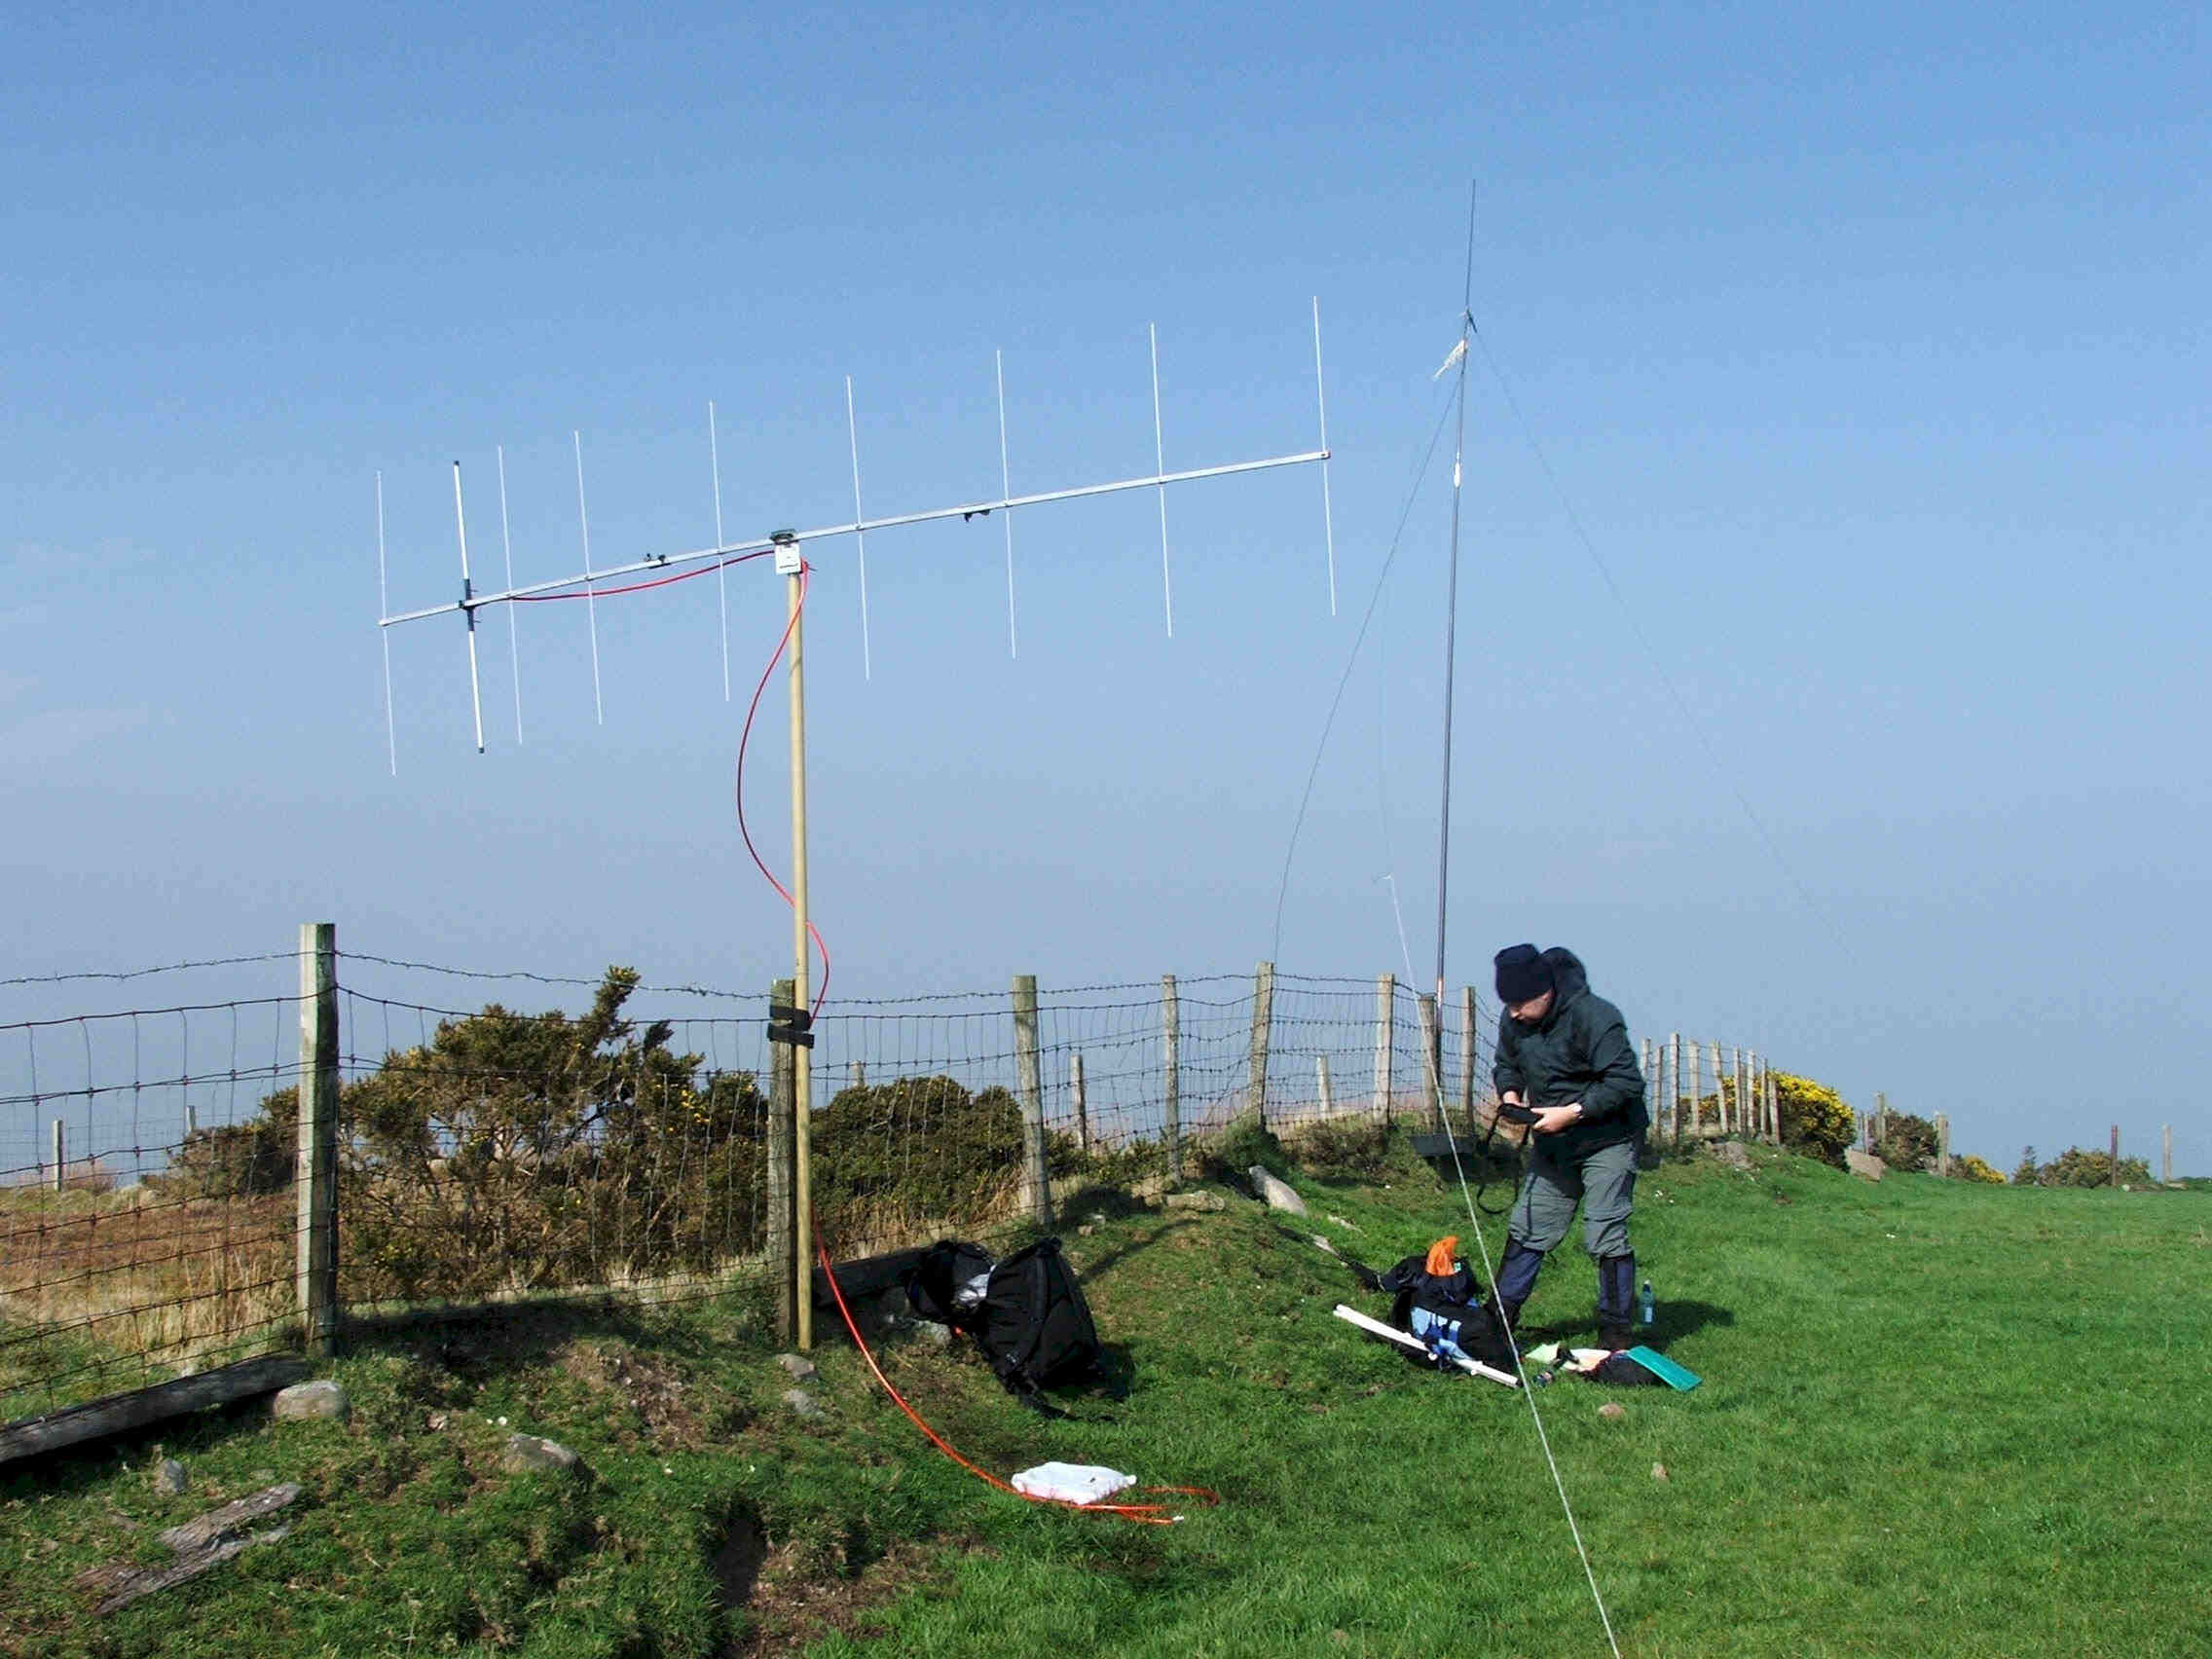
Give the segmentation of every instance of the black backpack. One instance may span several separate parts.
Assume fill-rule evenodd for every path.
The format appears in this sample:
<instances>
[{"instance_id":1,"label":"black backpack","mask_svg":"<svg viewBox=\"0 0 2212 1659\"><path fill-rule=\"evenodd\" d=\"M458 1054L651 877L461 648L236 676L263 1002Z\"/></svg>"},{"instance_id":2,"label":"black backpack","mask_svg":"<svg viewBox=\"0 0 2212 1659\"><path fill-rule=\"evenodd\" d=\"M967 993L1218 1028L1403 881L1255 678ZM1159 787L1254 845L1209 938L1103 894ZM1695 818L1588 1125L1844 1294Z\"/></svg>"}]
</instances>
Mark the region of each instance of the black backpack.
<instances>
[{"instance_id":1,"label":"black backpack","mask_svg":"<svg viewBox=\"0 0 2212 1659\"><path fill-rule=\"evenodd\" d=\"M1512 1347L1491 1309L1477 1299L1481 1284L1463 1260L1455 1260L1453 1273L1438 1276L1425 1272L1425 1255L1408 1256L1377 1280L1379 1289L1395 1295L1389 1320L1393 1328L1415 1335L1413 1314L1416 1309L1445 1322L1456 1346L1469 1357L1496 1367L1511 1367L1514 1362Z\"/></svg>"},{"instance_id":2,"label":"black backpack","mask_svg":"<svg viewBox=\"0 0 2212 1659\"><path fill-rule=\"evenodd\" d=\"M1104 1356L1087 1302L1056 1237L1048 1237L994 1264L977 1245L948 1240L934 1245L904 1277L910 1304L918 1315L970 1332L1007 1390L1028 1403L1042 1405L1036 1396L1042 1388L1088 1380L1099 1373ZM973 1302L960 1293L987 1270L981 1300Z\"/></svg>"}]
</instances>

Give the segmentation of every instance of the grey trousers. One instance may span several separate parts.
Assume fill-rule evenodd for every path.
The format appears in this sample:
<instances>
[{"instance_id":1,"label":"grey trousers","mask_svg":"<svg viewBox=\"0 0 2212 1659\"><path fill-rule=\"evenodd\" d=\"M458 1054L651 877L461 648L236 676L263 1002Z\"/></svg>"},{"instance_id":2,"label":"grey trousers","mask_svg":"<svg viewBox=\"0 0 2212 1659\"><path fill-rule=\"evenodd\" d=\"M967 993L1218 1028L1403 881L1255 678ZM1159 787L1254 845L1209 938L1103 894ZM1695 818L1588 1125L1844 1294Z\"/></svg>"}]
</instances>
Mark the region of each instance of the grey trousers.
<instances>
[{"instance_id":1,"label":"grey trousers","mask_svg":"<svg viewBox=\"0 0 2212 1659\"><path fill-rule=\"evenodd\" d=\"M1561 1154L1555 1137L1533 1136L1530 1165L1515 1200L1509 1223L1509 1237L1530 1249L1546 1254L1565 1240L1579 1202L1583 1210L1585 1246L1591 1256L1601 1259L1632 1253L1628 1231L1638 1161L1638 1147L1635 1139L1597 1149L1578 1158Z\"/></svg>"}]
</instances>

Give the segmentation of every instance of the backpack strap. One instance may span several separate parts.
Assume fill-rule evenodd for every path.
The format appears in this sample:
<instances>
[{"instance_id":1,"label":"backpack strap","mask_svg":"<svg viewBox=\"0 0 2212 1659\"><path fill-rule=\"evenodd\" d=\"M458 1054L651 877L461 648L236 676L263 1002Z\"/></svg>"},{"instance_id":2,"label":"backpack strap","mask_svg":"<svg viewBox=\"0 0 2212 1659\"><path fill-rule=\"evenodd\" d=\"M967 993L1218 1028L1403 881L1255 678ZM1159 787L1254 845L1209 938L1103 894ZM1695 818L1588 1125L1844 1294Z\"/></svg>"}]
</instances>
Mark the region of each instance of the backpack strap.
<instances>
[{"instance_id":1,"label":"backpack strap","mask_svg":"<svg viewBox=\"0 0 2212 1659\"><path fill-rule=\"evenodd\" d=\"M1046 1312L1047 1279L1046 1247L1042 1245L1022 1265L1029 1281L1028 1322L1019 1345L1005 1358L1002 1378L1011 1388L1015 1387L1014 1377L1026 1368L1034 1358L1043 1337ZM1036 1390L1034 1382L1028 1382L1027 1391L1033 1394Z\"/></svg>"}]
</instances>

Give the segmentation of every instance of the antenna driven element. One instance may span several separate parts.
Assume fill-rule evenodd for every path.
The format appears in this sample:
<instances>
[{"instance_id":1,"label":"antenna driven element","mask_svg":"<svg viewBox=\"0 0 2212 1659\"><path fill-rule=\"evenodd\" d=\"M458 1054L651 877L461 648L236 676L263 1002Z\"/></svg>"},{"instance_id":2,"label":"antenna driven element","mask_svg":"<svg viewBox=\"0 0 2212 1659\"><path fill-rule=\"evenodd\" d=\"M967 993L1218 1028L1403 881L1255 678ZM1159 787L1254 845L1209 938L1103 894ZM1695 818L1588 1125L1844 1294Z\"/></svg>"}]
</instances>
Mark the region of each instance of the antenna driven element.
<instances>
[{"instance_id":1,"label":"antenna driven element","mask_svg":"<svg viewBox=\"0 0 2212 1659\"><path fill-rule=\"evenodd\" d=\"M594 592L583 465L580 444L580 430L572 429L584 572L582 580L587 603L595 699L595 715L597 723L604 725L604 709L598 643L596 629L596 596Z\"/></svg>"},{"instance_id":2,"label":"antenna driven element","mask_svg":"<svg viewBox=\"0 0 2212 1659\"><path fill-rule=\"evenodd\" d=\"M482 754L485 750L481 705L478 661L475 633L476 626L475 608L470 577L465 533L461 464L458 460L453 462L454 491L461 577L461 606L466 622L467 647L472 710L477 753Z\"/></svg>"}]
</instances>

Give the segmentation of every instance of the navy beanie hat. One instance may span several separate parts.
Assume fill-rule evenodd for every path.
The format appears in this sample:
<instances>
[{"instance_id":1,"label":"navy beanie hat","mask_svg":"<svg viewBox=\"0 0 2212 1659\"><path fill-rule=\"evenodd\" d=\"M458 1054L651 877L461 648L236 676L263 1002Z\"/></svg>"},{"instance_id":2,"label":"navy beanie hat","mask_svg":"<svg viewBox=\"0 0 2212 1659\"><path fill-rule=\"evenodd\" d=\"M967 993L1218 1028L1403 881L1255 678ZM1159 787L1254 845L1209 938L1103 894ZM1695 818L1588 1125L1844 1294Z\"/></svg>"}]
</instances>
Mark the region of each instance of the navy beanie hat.
<instances>
[{"instance_id":1,"label":"navy beanie hat","mask_svg":"<svg viewBox=\"0 0 2212 1659\"><path fill-rule=\"evenodd\" d=\"M1520 943L1502 949L1494 955L1495 988L1502 1003L1512 1006L1534 1000L1555 987L1552 967L1532 943Z\"/></svg>"}]
</instances>

